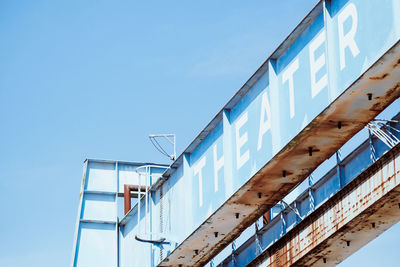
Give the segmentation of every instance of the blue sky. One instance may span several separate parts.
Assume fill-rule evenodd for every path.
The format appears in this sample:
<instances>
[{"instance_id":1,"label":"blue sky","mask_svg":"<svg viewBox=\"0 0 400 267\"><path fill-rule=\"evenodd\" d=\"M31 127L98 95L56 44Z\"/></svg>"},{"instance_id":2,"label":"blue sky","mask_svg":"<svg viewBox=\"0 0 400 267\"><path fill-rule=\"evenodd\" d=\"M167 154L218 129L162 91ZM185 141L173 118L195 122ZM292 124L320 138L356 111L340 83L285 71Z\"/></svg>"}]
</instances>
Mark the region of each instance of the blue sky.
<instances>
[{"instance_id":1,"label":"blue sky","mask_svg":"<svg viewBox=\"0 0 400 267\"><path fill-rule=\"evenodd\" d=\"M177 134L177 149L179 154L313 7L317 1L293 0L271 1L30 1L9 1L0 1L0 152L0 205L2 217L0 223L0 266L69 266L84 158L99 158L164 163L168 162L151 145L147 137L150 133L172 132ZM397 250L400 246L400 224L396 226L344 262L341 266L377 266L395 266L395 261L400 260Z\"/></svg>"}]
</instances>

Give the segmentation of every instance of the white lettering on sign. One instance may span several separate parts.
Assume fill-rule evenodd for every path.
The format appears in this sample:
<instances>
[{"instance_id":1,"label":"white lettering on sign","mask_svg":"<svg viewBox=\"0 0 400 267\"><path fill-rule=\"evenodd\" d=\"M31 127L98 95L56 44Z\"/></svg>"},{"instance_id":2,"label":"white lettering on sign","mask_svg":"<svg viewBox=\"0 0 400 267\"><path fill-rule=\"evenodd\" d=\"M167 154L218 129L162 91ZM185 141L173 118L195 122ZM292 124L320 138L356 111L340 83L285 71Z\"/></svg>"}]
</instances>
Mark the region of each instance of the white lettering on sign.
<instances>
[{"instance_id":1,"label":"white lettering on sign","mask_svg":"<svg viewBox=\"0 0 400 267\"><path fill-rule=\"evenodd\" d=\"M195 176L198 175L198 180L199 198L199 202L200 208L203 204L203 197L202 180L202 170L206 163L206 158L204 155L204 157L200 159L198 163L193 167L193 171Z\"/></svg>"},{"instance_id":2,"label":"white lettering on sign","mask_svg":"<svg viewBox=\"0 0 400 267\"><path fill-rule=\"evenodd\" d=\"M248 112L246 111L238 120L236 123L236 151L237 169L239 170L249 159L249 150L247 150L242 155L240 152L241 147L248 141L248 135L247 131L242 135L240 137L240 128L247 122L248 118Z\"/></svg>"},{"instance_id":3,"label":"white lettering on sign","mask_svg":"<svg viewBox=\"0 0 400 267\"><path fill-rule=\"evenodd\" d=\"M311 86L311 95L313 99L322 89L324 89L328 84L328 77L326 72L317 82L316 78L316 75L319 70L326 64L326 59L325 52L323 52L316 60L315 57L315 52L321 45L325 43L326 38L326 34L324 29L310 44L309 48L310 64Z\"/></svg>"},{"instance_id":4,"label":"white lettering on sign","mask_svg":"<svg viewBox=\"0 0 400 267\"><path fill-rule=\"evenodd\" d=\"M293 118L295 114L295 108L294 91L293 74L298 70L299 66L299 61L297 57L288 67L283 73L282 78L282 83L285 84L287 80L288 81L289 87L289 92L290 112L290 118Z\"/></svg>"},{"instance_id":5,"label":"white lettering on sign","mask_svg":"<svg viewBox=\"0 0 400 267\"><path fill-rule=\"evenodd\" d=\"M360 51L355 41L355 35L357 30L358 18L356 6L352 3L349 3L340 13L338 16L338 27L340 59L340 70L344 69L346 65L345 56L345 48L348 47L352 54L355 58L360 52ZM344 35L344 22L351 17L352 22L350 30Z\"/></svg>"},{"instance_id":6,"label":"white lettering on sign","mask_svg":"<svg viewBox=\"0 0 400 267\"><path fill-rule=\"evenodd\" d=\"M261 96L261 104L259 109L253 113L252 109L245 110L232 127L234 127L235 137L232 144L236 147L236 166L237 170L241 169L250 159L250 152L260 151L263 146L264 137L267 132L272 130L272 118L274 110L271 110L271 99L268 97L271 92L271 88L265 88ZM310 78L311 92L312 100L323 90L329 86L328 82L327 53L323 46L327 45L327 35L325 27L315 37L308 45L310 73L306 76ZM360 52L355 40L355 36L357 31L358 18L356 6L352 3L348 3L338 15L338 38L340 65L341 70L346 67L345 53L350 51L354 59ZM291 120L295 115L296 108L295 103L294 85L300 84L300 80L295 79L305 79L299 75L295 75L296 71L301 67L299 57L295 57L282 73L282 85L287 85L289 92L289 112ZM214 193L219 191L219 173L221 169L225 168L225 163L230 164L230 162L225 162L223 150L224 146L221 146L222 151L220 158L218 158L218 147L215 142L212 146L213 167L214 181ZM211 167L211 162L206 167L206 158L204 155L193 167L194 176L198 176L199 205L203 206L204 195L203 188L203 172L204 168ZM257 148L247 145L249 141L249 135L255 138L258 130ZM245 132L244 125L259 121L259 128L249 127ZM212 171L207 168L207 173ZM279 99L273 99L273 101L279 101ZM301 64L308 64L302 61Z\"/></svg>"},{"instance_id":7,"label":"white lettering on sign","mask_svg":"<svg viewBox=\"0 0 400 267\"><path fill-rule=\"evenodd\" d=\"M271 110L267 92L265 91L262 96L262 101L261 106L260 117L259 130L258 139L257 150L260 150L262 146L263 135L271 128ZM267 119L264 118L267 117Z\"/></svg>"},{"instance_id":8,"label":"white lettering on sign","mask_svg":"<svg viewBox=\"0 0 400 267\"><path fill-rule=\"evenodd\" d=\"M217 192L218 190L218 171L223 167L224 163L224 156L222 155L219 160L217 157L217 147L216 143L213 147L214 168L214 191Z\"/></svg>"}]
</instances>

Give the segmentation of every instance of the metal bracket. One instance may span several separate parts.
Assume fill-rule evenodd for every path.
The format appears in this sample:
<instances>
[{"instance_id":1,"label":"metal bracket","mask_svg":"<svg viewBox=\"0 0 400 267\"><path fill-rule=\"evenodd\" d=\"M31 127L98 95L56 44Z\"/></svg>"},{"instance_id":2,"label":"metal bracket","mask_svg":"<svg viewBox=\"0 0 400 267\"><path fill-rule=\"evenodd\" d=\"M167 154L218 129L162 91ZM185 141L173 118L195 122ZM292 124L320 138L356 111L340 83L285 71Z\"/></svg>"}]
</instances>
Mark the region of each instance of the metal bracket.
<instances>
[{"instance_id":1,"label":"metal bracket","mask_svg":"<svg viewBox=\"0 0 400 267\"><path fill-rule=\"evenodd\" d=\"M166 239L164 238L162 238L155 240L144 239L139 237L136 235L135 236L135 240L142 242L154 244L170 244L170 242L165 242Z\"/></svg>"},{"instance_id":2,"label":"metal bracket","mask_svg":"<svg viewBox=\"0 0 400 267\"><path fill-rule=\"evenodd\" d=\"M176 135L174 134L151 134L150 133L149 138L154 147L162 154L170 158L170 160L175 161L176 159ZM162 146L157 140L157 138L162 138L166 139L169 143L173 145L173 154L169 154Z\"/></svg>"}]
</instances>

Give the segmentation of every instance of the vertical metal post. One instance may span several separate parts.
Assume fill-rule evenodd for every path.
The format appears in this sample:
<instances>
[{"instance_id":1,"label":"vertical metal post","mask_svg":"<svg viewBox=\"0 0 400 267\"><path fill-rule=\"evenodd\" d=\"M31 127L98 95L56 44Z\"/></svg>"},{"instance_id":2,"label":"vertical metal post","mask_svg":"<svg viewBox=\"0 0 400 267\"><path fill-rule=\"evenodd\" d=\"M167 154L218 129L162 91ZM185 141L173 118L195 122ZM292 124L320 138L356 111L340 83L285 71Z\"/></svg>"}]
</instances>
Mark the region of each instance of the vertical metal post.
<instances>
[{"instance_id":1,"label":"vertical metal post","mask_svg":"<svg viewBox=\"0 0 400 267\"><path fill-rule=\"evenodd\" d=\"M119 266L119 255L120 251L119 236L119 227L118 220L119 222L118 215L118 201L119 183L119 168L118 161L116 161L115 169L116 173L116 186L115 203L116 211L115 220L117 223L115 224L116 230L116 238L117 242L116 247L117 251L116 256L117 257L116 262L117 267Z\"/></svg>"},{"instance_id":2,"label":"vertical metal post","mask_svg":"<svg viewBox=\"0 0 400 267\"><path fill-rule=\"evenodd\" d=\"M338 191L343 188L344 184L343 183L343 178L341 165L341 161L340 148L336 153L336 168L338 180L339 188L337 191Z\"/></svg>"},{"instance_id":3,"label":"vertical metal post","mask_svg":"<svg viewBox=\"0 0 400 267\"><path fill-rule=\"evenodd\" d=\"M299 215L301 215L299 209L297 207L297 203L299 202L295 201L294 202L294 209L297 210L298 215L297 213L296 216L296 224L300 222L302 219Z\"/></svg>"},{"instance_id":4,"label":"vertical metal post","mask_svg":"<svg viewBox=\"0 0 400 267\"><path fill-rule=\"evenodd\" d=\"M312 188L312 176L311 174L308 178L309 184L308 192L309 194L310 210L310 211L314 211L315 207L315 202L313 193Z\"/></svg>"},{"instance_id":5,"label":"vertical metal post","mask_svg":"<svg viewBox=\"0 0 400 267\"><path fill-rule=\"evenodd\" d=\"M258 224L259 220L256 220L255 225L255 236L256 252L257 257L260 253L261 255L262 250L261 245L259 238L259 226Z\"/></svg>"},{"instance_id":6,"label":"vertical metal post","mask_svg":"<svg viewBox=\"0 0 400 267\"><path fill-rule=\"evenodd\" d=\"M160 226L159 224L160 233L163 233L163 185L161 185L159 191L160 199L159 197L160 213ZM160 262L163 258L163 249L161 245L160 248Z\"/></svg>"},{"instance_id":7,"label":"vertical metal post","mask_svg":"<svg viewBox=\"0 0 400 267\"><path fill-rule=\"evenodd\" d=\"M374 146L373 145L372 134L370 130L368 130L369 137L369 141L370 153L371 153L370 155L371 163L374 163L376 161L375 150Z\"/></svg>"},{"instance_id":8,"label":"vertical metal post","mask_svg":"<svg viewBox=\"0 0 400 267\"><path fill-rule=\"evenodd\" d=\"M131 193L129 186L130 185L125 184L124 187L124 213L125 215L130 211L131 207L131 200L130 191Z\"/></svg>"},{"instance_id":9,"label":"vertical metal post","mask_svg":"<svg viewBox=\"0 0 400 267\"><path fill-rule=\"evenodd\" d=\"M79 236L79 232L80 222L82 211L83 197L85 189L88 170L88 166L89 160L86 160L84 163L82 180L80 192L79 201L78 211L76 219L75 230L74 234L73 251L71 260L72 266L75 266L77 260Z\"/></svg>"},{"instance_id":10,"label":"vertical metal post","mask_svg":"<svg viewBox=\"0 0 400 267\"><path fill-rule=\"evenodd\" d=\"M147 226L148 222L147 218L148 210L148 171L150 168L151 167L147 166L145 168L145 215L144 213L145 219L145 233L147 233Z\"/></svg>"},{"instance_id":11,"label":"vertical metal post","mask_svg":"<svg viewBox=\"0 0 400 267\"><path fill-rule=\"evenodd\" d=\"M280 205L281 209L280 215L282 224L281 232L281 236L282 236L286 233L286 229L287 227L285 218L284 213L285 205L284 207L284 202L282 201L280 201Z\"/></svg>"},{"instance_id":12,"label":"vertical metal post","mask_svg":"<svg viewBox=\"0 0 400 267\"><path fill-rule=\"evenodd\" d=\"M141 213L140 209L141 195L141 175L139 171L138 173L138 205L137 203L138 209L138 233L140 233L140 217Z\"/></svg>"},{"instance_id":13,"label":"vertical metal post","mask_svg":"<svg viewBox=\"0 0 400 267\"><path fill-rule=\"evenodd\" d=\"M236 259L235 257L236 245L234 240L232 243L232 255L231 253L232 257L232 266L235 267L236 265Z\"/></svg>"}]
</instances>

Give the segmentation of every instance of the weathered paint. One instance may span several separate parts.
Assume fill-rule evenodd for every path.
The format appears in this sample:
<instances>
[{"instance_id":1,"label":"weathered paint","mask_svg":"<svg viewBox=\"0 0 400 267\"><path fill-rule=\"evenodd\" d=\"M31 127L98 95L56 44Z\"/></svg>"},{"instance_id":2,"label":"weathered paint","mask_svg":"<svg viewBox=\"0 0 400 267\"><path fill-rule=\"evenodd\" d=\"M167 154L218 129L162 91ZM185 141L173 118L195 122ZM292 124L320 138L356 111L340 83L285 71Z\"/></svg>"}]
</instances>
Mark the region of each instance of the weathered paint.
<instances>
[{"instance_id":1,"label":"weathered paint","mask_svg":"<svg viewBox=\"0 0 400 267\"><path fill-rule=\"evenodd\" d=\"M312 173L308 179L297 187L291 194L292 196L286 196L283 203L274 207L270 210L271 218L268 224L262 227L257 227L257 231L253 231L247 234L243 242L236 242L236 247L235 251L224 253L220 253L213 261L214 265L229 267L231 266L246 266L263 251L271 251L271 247L281 239L285 238L295 230L297 225L308 216L320 212L321 205L325 205L326 201L337 194L341 194L346 188L342 189L355 179L379 158L391 149L377 137L368 135L368 131L364 129L350 140L333 156ZM384 114L380 114L379 118L394 121L399 121L400 99L399 99L387 109ZM400 132L395 131L400 129L400 123L391 123L391 132L400 137ZM250 227L255 229L255 224ZM236 264L233 265L233 258ZM393 114L398 114L394 117L393 118Z\"/></svg>"},{"instance_id":2,"label":"weathered paint","mask_svg":"<svg viewBox=\"0 0 400 267\"><path fill-rule=\"evenodd\" d=\"M317 212L311 215L297 226L287 235L255 259L249 266L335 266L363 246L400 220L400 146L397 146L387 153L335 196L331 198L319 208Z\"/></svg>"},{"instance_id":3,"label":"weathered paint","mask_svg":"<svg viewBox=\"0 0 400 267\"><path fill-rule=\"evenodd\" d=\"M118 247L124 251L134 251L142 256L134 258L125 253L118 258L121 266L165 265L181 265L202 266L234 239L266 211L275 204L369 121L400 95L400 3L396 0L370 0L367 6L363 0L332 0L321 1L207 126L154 185L151 194L152 207L149 213L135 207L121 220ZM139 243L134 237L146 230L142 221L150 219L151 235L166 238L165 244L156 245ZM119 188L126 182L119 181Z\"/></svg>"},{"instance_id":4,"label":"weathered paint","mask_svg":"<svg viewBox=\"0 0 400 267\"><path fill-rule=\"evenodd\" d=\"M211 259L225 246L231 242L246 228L288 193L294 186L300 182L320 164L334 153L353 135L400 95L400 68L396 65L400 57L400 45L396 44L381 58L331 104L309 124L259 171L230 197L226 202L213 213L208 210L211 214L202 224L193 230L169 256L159 265L178 265L199 266L203 265ZM173 209L180 212L172 213L173 219L171 225L172 236L184 235L189 230L181 231L195 224L196 220L202 213L194 203L191 207L181 196L170 195L169 198L178 200L171 204ZM196 188L195 192L198 192L197 179L189 179L192 181L188 185ZM187 214L183 221L181 211L190 209L197 212ZM189 196L185 197L190 201L193 197L196 204L196 193L188 192ZM369 92L373 92L372 100L368 100ZM214 238L214 232L220 232L219 237ZM240 213L239 219L234 219L236 213ZM312 156L308 156L310 146L312 150ZM174 231L175 225L183 227ZM233 184L225 180L227 187ZM340 130L337 126L339 121L342 124ZM286 178L281 174L286 170ZM209 197L214 198L214 194L210 193ZM374 79L376 78L386 76L382 79ZM197 248L199 253L194 253ZM233 170L228 168L227 172ZM191 161L187 161L186 166Z\"/></svg>"}]
</instances>

